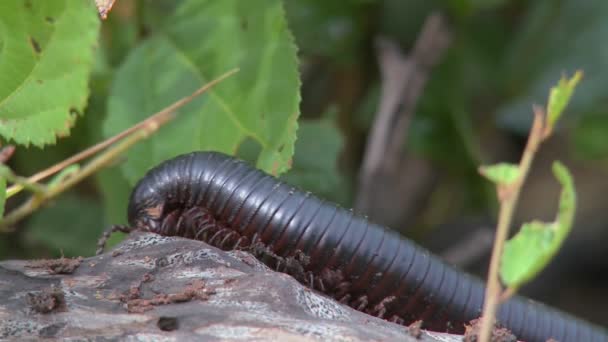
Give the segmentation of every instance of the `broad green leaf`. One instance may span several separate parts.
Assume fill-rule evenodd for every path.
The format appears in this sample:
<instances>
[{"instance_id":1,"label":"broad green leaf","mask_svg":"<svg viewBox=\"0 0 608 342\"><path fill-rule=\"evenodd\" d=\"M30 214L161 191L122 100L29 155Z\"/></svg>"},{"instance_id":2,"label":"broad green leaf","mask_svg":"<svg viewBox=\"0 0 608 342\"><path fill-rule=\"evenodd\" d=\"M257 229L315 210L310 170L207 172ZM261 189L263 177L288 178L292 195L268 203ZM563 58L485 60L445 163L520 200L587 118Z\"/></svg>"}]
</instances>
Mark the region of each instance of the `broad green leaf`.
<instances>
[{"instance_id":1,"label":"broad green leaf","mask_svg":"<svg viewBox=\"0 0 608 342\"><path fill-rule=\"evenodd\" d=\"M28 222L28 229L26 235L26 241L35 246L48 248L56 256L63 254L67 257L94 255L97 241L105 228L103 224L101 208L97 202L82 196L66 195L56 200L53 205L36 212Z\"/></svg>"},{"instance_id":2,"label":"broad green leaf","mask_svg":"<svg viewBox=\"0 0 608 342\"><path fill-rule=\"evenodd\" d=\"M0 177L0 218L2 218L4 214L5 205L6 201L6 180L4 177Z\"/></svg>"},{"instance_id":3,"label":"broad green leaf","mask_svg":"<svg viewBox=\"0 0 608 342\"><path fill-rule=\"evenodd\" d=\"M524 224L518 233L506 243L502 259L500 274L504 284L510 287L517 288L531 279L545 267L560 248L571 229L576 206L576 195L572 178L568 170L560 162L553 162L553 173L562 187L557 216L554 222L547 223L536 221Z\"/></svg>"},{"instance_id":4,"label":"broad green leaf","mask_svg":"<svg viewBox=\"0 0 608 342\"><path fill-rule=\"evenodd\" d=\"M537 221L533 221L528 223L523 224L518 233L510 240L506 243L503 255L500 272L502 281L506 286L517 288L534 277L544 266L548 261L548 257L547 253L555 238L554 229L555 231L554 223L546 223Z\"/></svg>"},{"instance_id":5,"label":"broad green leaf","mask_svg":"<svg viewBox=\"0 0 608 342\"><path fill-rule=\"evenodd\" d=\"M282 176L283 180L304 190L309 191L325 199L346 205L348 190L348 183L340 173L338 169L338 159L344 145L344 138L339 130L330 119L325 118L317 120L304 120L299 123L298 136L292 168Z\"/></svg>"},{"instance_id":6,"label":"broad green leaf","mask_svg":"<svg viewBox=\"0 0 608 342\"><path fill-rule=\"evenodd\" d=\"M515 164L505 163L499 163L494 165L484 166L480 167L480 173L485 177L495 183L499 185L508 185L514 183L518 178L520 173L519 166Z\"/></svg>"},{"instance_id":7,"label":"broad green leaf","mask_svg":"<svg viewBox=\"0 0 608 342\"><path fill-rule=\"evenodd\" d=\"M576 86L582 78L582 71L578 71L569 79L562 77L556 86L552 87L551 89L547 106L548 126L552 128L561 115L570 100Z\"/></svg>"},{"instance_id":8,"label":"broad green leaf","mask_svg":"<svg viewBox=\"0 0 608 342\"><path fill-rule=\"evenodd\" d=\"M93 53L97 43L99 21L93 1L41 0L29 1L0 1L0 135L7 139L11 139L20 144L41 146L55 143L57 138L68 135L78 115L85 109L89 92L88 85L89 75L93 61Z\"/></svg>"},{"instance_id":9,"label":"broad green leaf","mask_svg":"<svg viewBox=\"0 0 608 342\"><path fill-rule=\"evenodd\" d=\"M105 136L110 136L140 121L229 70L238 67L240 71L182 109L177 119L161 129L158 134L134 147L127 155L128 160L120 167L131 185L150 167L175 155L196 150L214 150L234 154L243 140L252 139L262 147L257 163L258 167L276 175L285 171L293 154L299 108L299 79L295 45L286 24L281 0L266 0L244 1L237 0L215 1L184 1L169 18L163 27L131 52L118 71L111 90L108 105L108 116L103 126Z\"/></svg>"}]
</instances>

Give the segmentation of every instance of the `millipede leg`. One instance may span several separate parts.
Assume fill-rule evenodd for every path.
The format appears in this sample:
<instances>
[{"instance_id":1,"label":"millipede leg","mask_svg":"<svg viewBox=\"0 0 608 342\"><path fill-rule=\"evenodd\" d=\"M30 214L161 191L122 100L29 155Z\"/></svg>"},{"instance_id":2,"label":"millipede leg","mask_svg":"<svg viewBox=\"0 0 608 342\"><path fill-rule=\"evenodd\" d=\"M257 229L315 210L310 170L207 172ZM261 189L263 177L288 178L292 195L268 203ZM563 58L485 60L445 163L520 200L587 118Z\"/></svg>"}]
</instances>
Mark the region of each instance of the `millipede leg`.
<instances>
[{"instance_id":1,"label":"millipede leg","mask_svg":"<svg viewBox=\"0 0 608 342\"><path fill-rule=\"evenodd\" d=\"M175 227L176 222L179 218L180 214L178 211L172 211L164 218L160 226L160 230L161 234L166 235L176 235L170 233L173 232L173 228Z\"/></svg>"},{"instance_id":2,"label":"millipede leg","mask_svg":"<svg viewBox=\"0 0 608 342\"><path fill-rule=\"evenodd\" d=\"M348 304L349 300L350 302L351 296L350 294L346 294L341 297L340 297L338 301L343 304Z\"/></svg>"},{"instance_id":3,"label":"millipede leg","mask_svg":"<svg viewBox=\"0 0 608 342\"><path fill-rule=\"evenodd\" d=\"M300 250L299 249L295 251L292 257L293 259L294 260L298 262L303 266L308 265L310 262L310 257Z\"/></svg>"},{"instance_id":4,"label":"millipede leg","mask_svg":"<svg viewBox=\"0 0 608 342\"><path fill-rule=\"evenodd\" d=\"M280 272L281 272L281 267L285 265L283 265L284 261L282 259L278 259L276 262L275 269L275 271Z\"/></svg>"},{"instance_id":5,"label":"millipede leg","mask_svg":"<svg viewBox=\"0 0 608 342\"><path fill-rule=\"evenodd\" d=\"M258 232L254 233L252 240L252 246L254 246L258 244L259 242L260 244L260 239L258 233L256 233Z\"/></svg>"},{"instance_id":6,"label":"millipede leg","mask_svg":"<svg viewBox=\"0 0 608 342\"><path fill-rule=\"evenodd\" d=\"M193 238L193 239L201 241L205 241L207 238L207 232L212 229L216 227L215 226L214 224L206 223L205 221L202 228L199 228Z\"/></svg>"},{"instance_id":7,"label":"millipede leg","mask_svg":"<svg viewBox=\"0 0 608 342\"><path fill-rule=\"evenodd\" d=\"M396 296L389 296L385 298L372 309L372 314L378 317L379 318L383 318L387 311L386 305L396 300Z\"/></svg>"},{"instance_id":8,"label":"millipede leg","mask_svg":"<svg viewBox=\"0 0 608 342\"><path fill-rule=\"evenodd\" d=\"M226 247L227 242L231 240L229 239L233 237L237 234L235 232L231 231L229 231L228 234L224 237L220 243L220 245L223 249L225 245ZM233 247L232 249L234 249Z\"/></svg>"},{"instance_id":9,"label":"millipede leg","mask_svg":"<svg viewBox=\"0 0 608 342\"><path fill-rule=\"evenodd\" d=\"M314 274L312 272L308 272L308 276L309 286L310 288L314 288Z\"/></svg>"},{"instance_id":10,"label":"millipede leg","mask_svg":"<svg viewBox=\"0 0 608 342\"><path fill-rule=\"evenodd\" d=\"M113 233L118 232L122 232L127 234L131 232L134 228L124 225L112 225L107 229L103 232L102 236L99 239L97 245L96 255L102 254L105 248L105 246L108 240Z\"/></svg>"},{"instance_id":11,"label":"millipede leg","mask_svg":"<svg viewBox=\"0 0 608 342\"><path fill-rule=\"evenodd\" d=\"M216 238L221 237L221 236L224 231L224 229L219 229L219 230L215 232L213 236L208 240L208 243L212 245L217 246L214 242Z\"/></svg>"},{"instance_id":12,"label":"millipede leg","mask_svg":"<svg viewBox=\"0 0 608 342\"><path fill-rule=\"evenodd\" d=\"M400 325L404 325L405 323L405 321L400 317L396 315L393 315L389 320L389 321Z\"/></svg>"},{"instance_id":13,"label":"millipede leg","mask_svg":"<svg viewBox=\"0 0 608 342\"><path fill-rule=\"evenodd\" d=\"M342 297L346 295L350 292L351 284L351 282L345 281L343 281L336 286L336 296L338 297Z\"/></svg>"},{"instance_id":14,"label":"millipede leg","mask_svg":"<svg viewBox=\"0 0 608 342\"><path fill-rule=\"evenodd\" d=\"M356 299L356 300L353 304L353 306L356 310L361 311L367 307L369 303L368 304L368 299L366 295L363 295Z\"/></svg>"},{"instance_id":15,"label":"millipede leg","mask_svg":"<svg viewBox=\"0 0 608 342\"><path fill-rule=\"evenodd\" d=\"M239 237L232 249L234 250L239 249L239 250L242 249L246 248L246 246L241 246L243 241L246 241L248 238L246 236L243 236Z\"/></svg>"},{"instance_id":16,"label":"millipede leg","mask_svg":"<svg viewBox=\"0 0 608 342\"><path fill-rule=\"evenodd\" d=\"M324 293L326 292L326 288L324 283L322 279L319 277L317 278L316 279L316 286L320 291Z\"/></svg>"},{"instance_id":17,"label":"millipede leg","mask_svg":"<svg viewBox=\"0 0 608 342\"><path fill-rule=\"evenodd\" d=\"M184 236L185 234L186 233L181 231L186 225L184 224L187 219L187 216L183 215L180 215L175 226L176 235L179 236Z\"/></svg>"},{"instance_id":18,"label":"millipede leg","mask_svg":"<svg viewBox=\"0 0 608 342\"><path fill-rule=\"evenodd\" d=\"M210 220L205 217L207 214L204 209L198 207L194 207L189 209L184 213L183 217L185 217L185 221L183 237L188 235L188 228L196 227L198 229L190 229L194 239L197 239L197 237L200 227L201 226L209 223ZM196 231L198 233L193 233Z\"/></svg>"}]
</instances>

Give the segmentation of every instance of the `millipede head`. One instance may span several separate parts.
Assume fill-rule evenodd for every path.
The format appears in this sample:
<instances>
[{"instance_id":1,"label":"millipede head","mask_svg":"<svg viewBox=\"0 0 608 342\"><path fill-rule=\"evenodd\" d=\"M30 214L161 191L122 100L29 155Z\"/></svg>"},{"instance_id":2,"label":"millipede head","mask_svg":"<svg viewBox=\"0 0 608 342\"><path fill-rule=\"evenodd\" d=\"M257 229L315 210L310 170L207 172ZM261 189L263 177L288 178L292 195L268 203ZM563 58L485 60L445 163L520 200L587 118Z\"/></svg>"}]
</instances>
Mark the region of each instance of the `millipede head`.
<instances>
[{"instance_id":1,"label":"millipede head","mask_svg":"<svg viewBox=\"0 0 608 342\"><path fill-rule=\"evenodd\" d=\"M143 208L137 215L133 216L129 215L129 221L131 225L140 229L153 232L159 233L160 228L161 229L164 218L162 214L163 212L162 206L154 206L156 207Z\"/></svg>"}]
</instances>

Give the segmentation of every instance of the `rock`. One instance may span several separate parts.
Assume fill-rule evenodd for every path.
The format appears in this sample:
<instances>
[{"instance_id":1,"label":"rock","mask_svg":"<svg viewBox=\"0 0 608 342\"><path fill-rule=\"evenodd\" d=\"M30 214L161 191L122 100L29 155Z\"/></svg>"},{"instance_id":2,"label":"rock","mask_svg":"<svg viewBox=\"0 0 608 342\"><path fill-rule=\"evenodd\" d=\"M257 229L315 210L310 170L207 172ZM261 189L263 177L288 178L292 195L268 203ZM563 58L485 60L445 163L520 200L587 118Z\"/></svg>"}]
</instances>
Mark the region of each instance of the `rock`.
<instances>
[{"instance_id":1,"label":"rock","mask_svg":"<svg viewBox=\"0 0 608 342\"><path fill-rule=\"evenodd\" d=\"M62 259L51 261L0 261L0 338L7 340L39 339L74 340L90 339L178 341L314 341L462 341L460 336L421 331L420 339L410 336L406 327L387 322L354 310L303 286L288 275L272 271L248 253L241 251L225 252L198 241L136 232L114 250L98 256L81 259ZM58 268L69 272L55 272Z\"/></svg>"}]
</instances>

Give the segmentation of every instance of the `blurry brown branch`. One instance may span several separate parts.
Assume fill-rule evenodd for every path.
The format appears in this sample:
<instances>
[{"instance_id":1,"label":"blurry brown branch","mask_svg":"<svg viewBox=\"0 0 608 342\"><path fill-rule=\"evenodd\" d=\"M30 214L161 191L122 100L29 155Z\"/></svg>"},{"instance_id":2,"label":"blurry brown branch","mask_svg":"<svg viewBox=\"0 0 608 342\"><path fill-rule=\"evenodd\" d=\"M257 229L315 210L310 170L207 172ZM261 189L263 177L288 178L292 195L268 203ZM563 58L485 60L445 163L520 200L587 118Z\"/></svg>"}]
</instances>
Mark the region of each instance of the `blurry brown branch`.
<instances>
[{"instance_id":1,"label":"blurry brown branch","mask_svg":"<svg viewBox=\"0 0 608 342\"><path fill-rule=\"evenodd\" d=\"M429 184L433 181L434 174L430 165L425 161L413 158L406 154L405 144L409 124L420 96L428 79L430 71L438 62L449 44L450 37L443 18L438 14L432 14L427 19L411 53L406 57L400 51L396 43L383 38L378 39L378 55L382 77L382 92L379 106L367 145L359 177L359 184L355 207L379 222L393 226L401 225L403 221L420 203L418 197L428 191Z\"/></svg>"}]
</instances>

